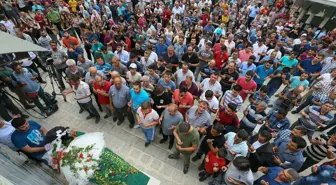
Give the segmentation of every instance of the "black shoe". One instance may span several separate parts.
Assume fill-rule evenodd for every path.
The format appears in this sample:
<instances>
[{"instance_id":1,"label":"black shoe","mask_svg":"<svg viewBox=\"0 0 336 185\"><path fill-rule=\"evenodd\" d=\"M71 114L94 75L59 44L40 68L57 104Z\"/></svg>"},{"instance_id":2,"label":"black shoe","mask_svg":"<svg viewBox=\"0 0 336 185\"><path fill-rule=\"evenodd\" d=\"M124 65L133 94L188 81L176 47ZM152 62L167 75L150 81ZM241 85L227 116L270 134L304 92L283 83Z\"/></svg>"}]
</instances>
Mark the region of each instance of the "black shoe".
<instances>
[{"instance_id":1,"label":"black shoe","mask_svg":"<svg viewBox=\"0 0 336 185\"><path fill-rule=\"evenodd\" d=\"M158 142L161 144L167 141L167 139L162 139Z\"/></svg>"},{"instance_id":2,"label":"black shoe","mask_svg":"<svg viewBox=\"0 0 336 185\"><path fill-rule=\"evenodd\" d=\"M169 157L167 158L172 159L176 159L180 157L173 155L175 154L171 154L167 156Z\"/></svg>"},{"instance_id":3,"label":"black shoe","mask_svg":"<svg viewBox=\"0 0 336 185\"><path fill-rule=\"evenodd\" d=\"M129 127L130 129L134 128L134 124L130 124Z\"/></svg>"},{"instance_id":4,"label":"black shoe","mask_svg":"<svg viewBox=\"0 0 336 185\"><path fill-rule=\"evenodd\" d=\"M169 143L169 148L168 146L169 150L172 149L173 145L173 143Z\"/></svg>"},{"instance_id":5,"label":"black shoe","mask_svg":"<svg viewBox=\"0 0 336 185\"><path fill-rule=\"evenodd\" d=\"M88 120L94 117L94 116L89 115L89 116L86 117L86 120Z\"/></svg>"},{"instance_id":6,"label":"black shoe","mask_svg":"<svg viewBox=\"0 0 336 185\"><path fill-rule=\"evenodd\" d=\"M183 173L186 174L188 173L188 169L189 167L188 166L184 166Z\"/></svg>"},{"instance_id":7,"label":"black shoe","mask_svg":"<svg viewBox=\"0 0 336 185\"><path fill-rule=\"evenodd\" d=\"M113 117L113 122L116 122L117 121L117 117Z\"/></svg>"},{"instance_id":8,"label":"black shoe","mask_svg":"<svg viewBox=\"0 0 336 185\"><path fill-rule=\"evenodd\" d=\"M151 144L146 142L145 145L145 147L147 147Z\"/></svg>"},{"instance_id":9,"label":"black shoe","mask_svg":"<svg viewBox=\"0 0 336 185\"><path fill-rule=\"evenodd\" d=\"M200 177L199 180L201 182L207 179L207 175L204 175Z\"/></svg>"},{"instance_id":10,"label":"black shoe","mask_svg":"<svg viewBox=\"0 0 336 185\"><path fill-rule=\"evenodd\" d=\"M205 175L205 171L201 171L198 175L200 177L204 176Z\"/></svg>"},{"instance_id":11,"label":"black shoe","mask_svg":"<svg viewBox=\"0 0 336 185\"><path fill-rule=\"evenodd\" d=\"M36 107L36 105L32 105L28 104L24 106L26 110L27 109L31 109L35 107Z\"/></svg>"},{"instance_id":12,"label":"black shoe","mask_svg":"<svg viewBox=\"0 0 336 185\"><path fill-rule=\"evenodd\" d=\"M197 154L192 158L192 161L196 161L200 159L202 157Z\"/></svg>"},{"instance_id":13,"label":"black shoe","mask_svg":"<svg viewBox=\"0 0 336 185\"><path fill-rule=\"evenodd\" d=\"M110 116L106 115L105 114L104 119L106 119Z\"/></svg>"},{"instance_id":14,"label":"black shoe","mask_svg":"<svg viewBox=\"0 0 336 185\"><path fill-rule=\"evenodd\" d=\"M48 83L47 82L42 80L43 81L39 81L39 83L44 84Z\"/></svg>"},{"instance_id":15,"label":"black shoe","mask_svg":"<svg viewBox=\"0 0 336 185\"><path fill-rule=\"evenodd\" d=\"M80 107L79 114L80 114L85 110L81 108Z\"/></svg>"},{"instance_id":16,"label":"black shoe","mask_svg":"<svg viewBox=\"0 0 336 185\"><path fill-rule=\"evenodd\" d=\"M200 171L204 169L204 166L202 164L198 166L198 170Z\"/></svg>"},{"instance_id":17,"label":"black shoe","mask_svg":"<svg viewBox=\"0 0 336 185\"><path fill-rule=\"evenodd\" d=\"M117 124L118 126L122 124L124 122L122 121L118 121ZM132 127L133 127L133 126L132 125Z\"/></svg>"},{"instance_id":18,"label":"black shoe","mask_svg":"<svg viewBox=\"0 0 336 185\"><path fill-rule=\"evenodd\" d=\"M100 122L100 117L96 117L95 124L96 122L96 124Z\"/></svg>"},{"instance_id":19,"label":"black shoe","mask_svg":"<svg viewBox=\"0 0 336 185\"><path fill-rule=\"evenodd\" d=\"M295 111L291 111L292 114L296 114L300 111L293 110Z\"/></svg>"},{"instance_id":20,"label":"black shoe","mask_svg":"<svg viewBox=\"0 0 336 185\"><path fill-rule=\"evenodd\" d=\"M104 112L103 111L102 107L99 107L100 112Z\"/></svg>"},{"instance_id":21,"label":"black shoe","mask_svg":"<svg viewBox=\"0 0 336 185\"><path fill-rule=\"evenodd\" d=\"M217 178L219 176L219 172L217 172L212 175L213 178Z\"/></svg>"}]
</instances>

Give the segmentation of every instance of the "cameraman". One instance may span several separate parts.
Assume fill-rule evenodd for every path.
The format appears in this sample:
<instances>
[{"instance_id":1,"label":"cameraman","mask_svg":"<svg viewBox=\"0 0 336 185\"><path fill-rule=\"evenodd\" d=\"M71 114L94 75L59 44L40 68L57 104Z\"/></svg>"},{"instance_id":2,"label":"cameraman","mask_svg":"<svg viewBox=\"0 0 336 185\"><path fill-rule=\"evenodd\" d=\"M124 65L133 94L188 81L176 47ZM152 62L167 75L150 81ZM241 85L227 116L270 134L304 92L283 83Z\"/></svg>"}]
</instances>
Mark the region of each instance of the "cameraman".
<instances>
[{"instance_id":1,"label":"cameraman","mask_svg":"<svg viewBox=\"0 0 336 185\"><path fill-rule=\"evenodd\" d=\"M67 67L66 63L65 63L67 59L68 58L66 53L58 48L57 45L58 44L54 41L50 41L51 51L52 52L51 57L53 60L53 65L55 66L51 66L56 68L56 72L55 70L53 70L56 74L56 76L60 86L61 86L61 91L65 90L65 86L62 77L63 77L62 74L63 72L64 74Z\"/></svg>"},{"instance_id":2,"label":"cameraman","mask_svg":"<svg viewBox=\"0 0 336 185\"><path fill-rule=\"evenodd\" d=\"M21 87L18 86L16 87L15 88L13 84L16 83L16 79L13 79L12 75L13 71L13 70L6 66L0 66L0 81L3 82L1 88L3 88L6 86L13 92L18 96L20 102L24 107L26 109L30 109L35 107L35 105L30 105L28 102L28 100L23 91Z\"/></svg>"},{"instance_id":3,"label":"cameraman","mask_svg":"<svg viewBox=\"0 0 336 185\"><path fill-rule=\"evenodd\" d=\"M0 115L5 121L9 121L12 120L14 116L18 116L24 118L28 118L29 116L23 114L18 107L16 107L14 103L11 100L5 93L1 88L0 91ZM10 115L8 111L12 112L11 113L11 115Z\"/></svg>"},{"instance_id":4,"label":"cameraman","mask_svg":"<svg viewBox=\"0 0 336 185\"><path fill-rule=\"evenodd\" d=\"M27 97L31 98L34 103L40 110L42 114L46 113L48 117L52 112L56 110L56 108L50 100L46 97L43 89L40 85L40 84L36 82L37 74L33 71L22 67L21 64L17 63L12 63L12 69L14 70L13 75L15 78L17 83L13 86L18 86L23 87L23 90ZM39 100L39 97L43 100L46 106L47 107L43 106Z\"/></svg>"}]
</instances>

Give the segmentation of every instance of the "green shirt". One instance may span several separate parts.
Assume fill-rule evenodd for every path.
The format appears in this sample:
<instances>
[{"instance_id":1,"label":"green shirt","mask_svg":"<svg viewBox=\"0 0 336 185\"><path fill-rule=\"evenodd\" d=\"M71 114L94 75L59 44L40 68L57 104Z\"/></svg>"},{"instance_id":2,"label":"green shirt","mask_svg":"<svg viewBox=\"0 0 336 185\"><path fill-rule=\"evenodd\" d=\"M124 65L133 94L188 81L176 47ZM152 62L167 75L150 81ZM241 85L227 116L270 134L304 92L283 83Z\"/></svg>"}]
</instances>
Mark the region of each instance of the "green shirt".
<instances>
[{"instance_id":1,"label":"green shirt","mask_svg":"<svg viewBox=\"0 0 336 185\"><path fill-rule=\"evenodd\" d=\"M178 134L179 137L182 142L182 146L180 147L185 148L192 147L194 145L198 145L200 140L199 132L193 127L191 132L186 134L179 131L179 125L177 125L175 129ZM190 154L194 152L192 152L182 152L180 153ZM176 140L175 141L176 143Z\"/></svg>"},{"instance_id":2,"label":"green shirt","mask_svg":"<svg viewBox=\"0 0 336 185\"><path fill-rule=\"evenodd\" d=\"M51 11L47 13L47 17L50 22L53 23L59 23L60 21L60 16L58 12L54 11Z\"/></svg>"}]
</instances>

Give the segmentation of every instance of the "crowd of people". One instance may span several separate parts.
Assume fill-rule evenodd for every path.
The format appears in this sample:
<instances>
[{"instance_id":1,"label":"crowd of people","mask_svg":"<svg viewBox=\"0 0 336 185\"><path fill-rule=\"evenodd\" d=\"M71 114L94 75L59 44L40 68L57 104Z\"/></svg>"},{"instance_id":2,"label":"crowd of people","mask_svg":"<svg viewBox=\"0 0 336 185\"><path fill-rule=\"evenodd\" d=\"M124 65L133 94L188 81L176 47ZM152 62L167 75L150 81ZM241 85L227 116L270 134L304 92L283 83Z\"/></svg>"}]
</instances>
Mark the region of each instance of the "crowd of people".
<instances>
[{"instance_id":1,"label":"crowd of people","mask_svg":"<svg viewBox=\"0 0 336 185\"><path fill-rule=\"evenodd\" d=\"M317 137L315 133L325 131L335 125L334 115L336 96L336 77L335 30L321 30L314 32L310 25L303 26L297 20L299 13L291 10L293 0L175 0L171 1L151 0L56 0L28 0L0 1L0 30L48 49L53 63L53 67L61 92L70 87L74 92L80 113L88 111L87 120L94 118L97 124L101 118L99 111L104 113L104 119L111 119L119 125L129 123L129 129L141 129L145 137L145 147L149 146L158 135L162 135L159 143L169 142L168 148L173 151L167 158L176 159L182 154L184 161L183 173L187 174L190 161L203 160L198 168L200 182L212 176L211 185L281 185L336 184L336 161L335 157L336 137L336 127ZM41 76L47 70L44 63L48 53L28 52L30 58L0 67L0 76L3 83L7 85L10 91L18 95L21 104L27 109L37 106L43 114L49 115L49 110L57 110L56 105L47 98L40 84L45 82ZM26 120L27 116L7 97L5 103L0 104L0 115L5 120L0 122L0 141L15 150L19 149L32 158L39 159L45 151L50 149L44 138L48 131L33 120ZM289 111L300 116L293 124L288 118ZM312 173L305 177L298 174L310 167ZM253 173L259 171L265 174L258 179L254 179ZM242 112L244 116L238 117L237 112ZM318 166L318 162L330 160Z\"/></svg>"}]
</instances>

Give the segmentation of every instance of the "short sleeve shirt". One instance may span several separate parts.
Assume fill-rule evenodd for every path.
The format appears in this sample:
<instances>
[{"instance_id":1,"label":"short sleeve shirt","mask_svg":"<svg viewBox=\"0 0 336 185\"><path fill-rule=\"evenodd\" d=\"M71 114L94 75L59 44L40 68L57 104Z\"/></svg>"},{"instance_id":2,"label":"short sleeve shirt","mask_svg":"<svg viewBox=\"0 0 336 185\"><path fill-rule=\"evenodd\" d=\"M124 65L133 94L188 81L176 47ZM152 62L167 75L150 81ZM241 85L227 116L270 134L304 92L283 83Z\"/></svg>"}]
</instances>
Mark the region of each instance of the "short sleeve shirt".
<instances>
[{"instance_id":1,"label":"short sleeve shirt","mask_svg":"<svg viewBox=\"0 0 336 185\"><path fill-rule=\"evenodd\" d=\"M91 96L91 92L89 86L89 85L84 82L80 81L80 83L76 91L76 95L75 95L77 99L82 97L85 96L90 96L82 99L77 100L78 103L86 103L90 101L91 101L90 94Z\"/></svg>"},{"instance_id":2,"label":"short sleeve shirt","mask_svg":"<svg viewBox=\"0 0 336 185\"><path fill-rule=\"evenodd\" d=\"M158 120L159 119L159 115L157 113L154 109L151 109L149 113L145 114L144 113L141 109L141 107L139 107L137 111L137 115L138 114L140 119L142 123L140 125L141 128L145 129L149 129L155 127L155 125L150 127L146 127L144 126Z\"/></svg>"},{"instance_id":3,"label":"short sleeve shirt","mask_svg":"<svg viewBox=\"0 0 336 185\"><path fill-rule=\"evenodd\" d=\"M191 147L194 145L198 145L199 144L199 140L200 140L198 131L194 128L193 128L191 132L187 134L183 133L182 134L179 130L179 125L177 125L175 129L178 135L182 142L182 146L180 147L184 148ZM180 152L183 153L189 153L189 154L193 152Z\"/></svg>"}]
</instances>

